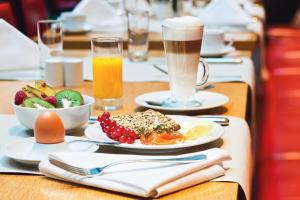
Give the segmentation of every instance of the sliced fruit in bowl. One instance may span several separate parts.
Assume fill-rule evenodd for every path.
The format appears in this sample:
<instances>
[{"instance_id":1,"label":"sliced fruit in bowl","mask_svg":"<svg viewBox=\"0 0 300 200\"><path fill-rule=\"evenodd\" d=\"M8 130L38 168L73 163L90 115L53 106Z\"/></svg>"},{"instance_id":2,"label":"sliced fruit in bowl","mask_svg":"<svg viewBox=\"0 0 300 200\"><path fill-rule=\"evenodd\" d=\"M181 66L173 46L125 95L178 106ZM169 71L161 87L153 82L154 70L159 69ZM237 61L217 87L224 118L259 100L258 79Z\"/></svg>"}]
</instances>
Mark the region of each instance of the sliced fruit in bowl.
<instances>
[{"instance_id":1,"label":"sliced fruit in bowl","mask_svg":"<svg viewBox=\"0 0 300 200\"><path fill-rule=\"evenodd\" d=\"M13 107L16 115L21 124L30 129L34 129L34 123L38 115L46 109L48 109L57 114L62 119L64 126L66 130L77 128L84 124L88 121L92 111L92 106L94 103L94 98L89 96L83 95L79 92L71 89L66 89L56 92L53 88L42 81L37 81L34 87L27 85L17 92L13 103Z\"/></svg>"},{"instance_id":2,"label":"sliced fruit in bowl","mask_svg":"<svg viewBox=\"0 0 300 200\"><path fill-rule=\"evenodd\" d=\"M55 96L57 101L57 107L60 108L66 108L78 106L83 105L84 101L83 102L83 98L80 92L68 89L64 89L66 90L59 91Z\"/></svg>"}]
</instances>

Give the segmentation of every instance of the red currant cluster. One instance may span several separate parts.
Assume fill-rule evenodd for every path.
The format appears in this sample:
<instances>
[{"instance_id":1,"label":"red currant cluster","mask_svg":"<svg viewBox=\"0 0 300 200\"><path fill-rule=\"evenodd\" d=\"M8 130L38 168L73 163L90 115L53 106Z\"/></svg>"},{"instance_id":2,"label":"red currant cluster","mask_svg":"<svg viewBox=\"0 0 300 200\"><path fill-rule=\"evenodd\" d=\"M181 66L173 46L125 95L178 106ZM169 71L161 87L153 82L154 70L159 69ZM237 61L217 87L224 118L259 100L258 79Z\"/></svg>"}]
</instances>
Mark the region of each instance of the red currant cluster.
<instances>
[{"instance_id":1,"label":"red currant cluster","mask_svg":"<svg viewBox=\"0 0 300 200\"><path fill-rule=\"evenodd\" d=\"M135 139L136 139L136 135L135 131L126 128L116 123L118 122L115 121L110 119L110 113L106 112L105 112L100 116L98 118L99 123L100 121L100 125L102 128L103 132L107 134L108 137L121 143L126 143L130 144L134 143Z\"/></svg>"}]
</instances>

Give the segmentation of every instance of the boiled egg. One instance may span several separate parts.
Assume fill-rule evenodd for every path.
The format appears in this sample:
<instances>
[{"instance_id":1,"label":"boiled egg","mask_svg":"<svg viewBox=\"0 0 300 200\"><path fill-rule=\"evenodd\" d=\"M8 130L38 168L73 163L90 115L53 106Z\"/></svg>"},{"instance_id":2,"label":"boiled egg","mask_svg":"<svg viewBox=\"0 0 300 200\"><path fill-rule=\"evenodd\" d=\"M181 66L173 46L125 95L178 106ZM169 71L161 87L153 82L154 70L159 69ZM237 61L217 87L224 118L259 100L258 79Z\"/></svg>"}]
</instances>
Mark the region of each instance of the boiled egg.
<instances>
[{"instance_id":1,"label":"boiled egg","mask_svg":"<svg viewBox=\"0 0 300 200\"><path fill-rule=\"evenodd\" d=\"M51 144L60 143L64 141L65 131L64 126L61 119L60 118L56 113L49 111L43 111L37 118L35 122L35 124L34 135L37 142L43 144Z\"/></svg>"}]
</instances>

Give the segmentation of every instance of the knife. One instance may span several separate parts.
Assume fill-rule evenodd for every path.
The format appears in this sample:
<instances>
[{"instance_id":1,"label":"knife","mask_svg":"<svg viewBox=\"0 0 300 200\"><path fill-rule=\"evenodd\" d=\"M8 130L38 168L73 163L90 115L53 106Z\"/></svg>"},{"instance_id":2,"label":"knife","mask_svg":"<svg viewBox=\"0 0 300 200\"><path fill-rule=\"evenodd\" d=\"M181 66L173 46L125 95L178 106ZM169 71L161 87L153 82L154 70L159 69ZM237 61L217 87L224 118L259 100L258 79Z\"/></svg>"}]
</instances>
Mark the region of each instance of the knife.
<instances>
[{"instance_id":1,"label":"knife","mask_svg":"<svg viewBox=\"0 0 300 200\"><path fill-rule=\"evenodd\" d=\"M239 64L243 62L242 58L229 58L225 57L227 58L204 58L204 60L208 63L220 63L220 64L224 63L235 64Z\"/></svg>"}]
</instances>

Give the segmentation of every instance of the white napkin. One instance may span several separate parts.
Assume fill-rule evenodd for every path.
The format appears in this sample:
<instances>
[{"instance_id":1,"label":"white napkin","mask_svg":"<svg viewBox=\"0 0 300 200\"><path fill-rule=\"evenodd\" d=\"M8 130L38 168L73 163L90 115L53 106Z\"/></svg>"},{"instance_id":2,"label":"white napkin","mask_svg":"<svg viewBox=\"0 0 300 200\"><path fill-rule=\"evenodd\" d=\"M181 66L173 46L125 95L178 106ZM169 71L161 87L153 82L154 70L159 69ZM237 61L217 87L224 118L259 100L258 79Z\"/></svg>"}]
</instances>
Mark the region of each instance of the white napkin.
<instances>
[{"instance_id":1,"label":"white napkin","mask_svg":"<svg viewBox=\"0 0 300 200\"><path fill-rule=\"evenodd\" d=\"M15 70L33 69L38 68L39 64L39 56L38 45L33 41L24 35L4 20L0 18L0 45L1 49L0 60L0 71Z\"/></svg>"},{"instance_id":2,"label":"white napkin","mask_svg":"<svg viewBox=\"0 0 300 200\"><path fill-rule=\"evenodd\" d=\"M91 178L83 177L79 175L76 175L57 167L53 165L47 160L43 160L39 166L39 170L45 175L52 178L68 181L104 189L116 191L144 197L157 197L166 194L210 180L225 174L225 170L222 166L222 162L231 159L227 151L216 148L196 153L197 154L201 153L207 155L207 159L196 163L179 165L178 164L162 163L135 163L118 165L114 167L106 169L104 174ZM152 158L155 156L146 156L115 154L92 153L55 153L51 156L55 156L60 159L69 164L81 167L94 167L100 164L104 165L111 162L122 160L140 158Z\"/></svg>"},{"instance_id":3,"label":"white napkin","mask_svg":"<svg viewBox=\"0 0 300 200\"><path fill-rule=\"evenodd\" d=\"M83 14L87 16L87 23L93 27L93 29L99 29L107 27L113 27L121 29L119 30L123 29L123 21L121 17L117 14L117 10L112 7L108 2L101 0L83 0L74 8L75 9L71 12L79 14Z\"/></svg>"},{"instance_id":4,"label":"white napkin","mask_svg":"<svg viewBox=\"0 0 300 200\"><path fill-rule=\"evenodd\" d=\"M238 5L238 3L232 0L212 0L201 12L199 16L203 23L207 25L229 25L244 26L252 22L251 17L250 15L246 14L242 8Z\"/></svg>"}]
</instances>

